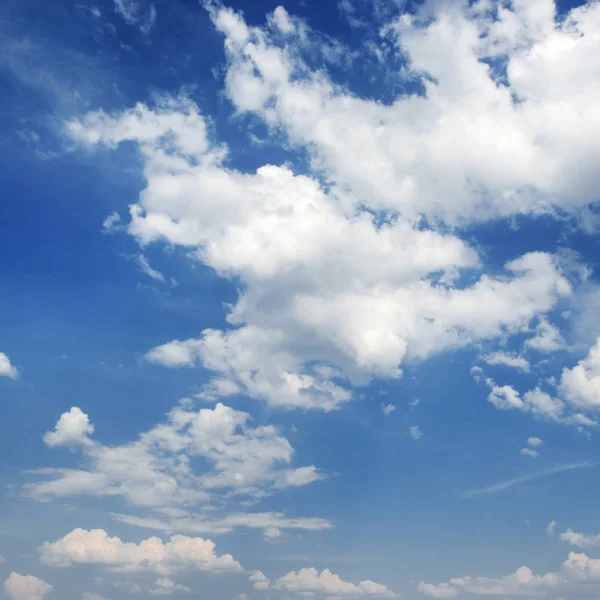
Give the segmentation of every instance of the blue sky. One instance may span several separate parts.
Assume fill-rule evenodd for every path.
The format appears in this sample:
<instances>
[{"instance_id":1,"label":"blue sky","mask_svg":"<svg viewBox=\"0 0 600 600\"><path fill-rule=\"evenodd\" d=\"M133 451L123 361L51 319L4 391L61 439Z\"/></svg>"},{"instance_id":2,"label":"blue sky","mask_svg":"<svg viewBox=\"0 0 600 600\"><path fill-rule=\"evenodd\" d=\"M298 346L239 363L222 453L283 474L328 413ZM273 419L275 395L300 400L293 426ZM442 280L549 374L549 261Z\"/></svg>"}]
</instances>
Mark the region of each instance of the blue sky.
<instances>
[{"instance_id":1,"label":"blue sky","mask_svg":"<svg viewBox=\"0 0 600 600\"><path fill-rule=\"evenodd\" d=\"M0 124L1 182L0 441L0 597L12 600L121 600L159 596L245 600L299 598L597 598L600 588L597 437L600 379L599 183L600 4L538 0L414 3L378 0L201 3L190 1L111 0L75 3L9 2L0 7Z\"/></svg>"}]
</instances>

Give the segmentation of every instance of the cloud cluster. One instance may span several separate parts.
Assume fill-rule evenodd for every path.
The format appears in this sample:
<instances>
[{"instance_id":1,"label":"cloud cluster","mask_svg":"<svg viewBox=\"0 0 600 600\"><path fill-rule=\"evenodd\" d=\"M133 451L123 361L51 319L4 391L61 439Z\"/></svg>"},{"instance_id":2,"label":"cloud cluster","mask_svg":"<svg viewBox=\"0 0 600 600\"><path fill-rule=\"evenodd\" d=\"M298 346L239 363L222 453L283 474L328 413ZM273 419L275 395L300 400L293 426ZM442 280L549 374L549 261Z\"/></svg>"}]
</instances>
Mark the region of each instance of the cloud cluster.
<instances>
[{"instance_id":1,"label":"cloud cluster","mask_svg":"<svg viewBox=\"0 0 600 600\"><path fill-rule=\"evenodd\" d=\"M500 578L473 577L469 576L451 579L447 582L436 584L421 582L419 586L419 591L432 598L443 598L450 599L464 596L489 597L515 597L530 596L547 598L552 597L561 598L575 596L581 593L585 597L586 584L600 582L600 560L591 558L584 554L571 552L558 571L542 575L536 574L527 567L522 567L510 575Z\"/></svg>"},{"instance_id":2,"label":"cloud cluster","mask_svg":"<svg viewBox=\"0 0 600 600\"><path fill-rule=\"evenodd\" d=\"M295 593L300 596L307 596L317 593L335 597L356 596L391 597L395 595L386 586L369 580L362 581L357 584L345 581L327 569L320 572L313 568L304 568L298 571L292 571L272 582L260 571L254 571L249 576L254 588L259 591L276 590Z\"/></svg>"},{"instance_id":3,"label":"cloud cluster","mask_svg":"<svg viewBox=\"0 0 600 600\"><path fill-rule=\"evenodd\" d=\"M220 571L239 572L243 570L240 564L229 554L218 556L215 552L215 542L198 537L174 536L165 544L161 539L154 537L142 541L138 544L131 542L123 542L119 537L109 537L106 531L100 529L87 531L82 529L75 529L53 543L45 542L39 549L42 563L56 567L68 567L74 564L91 564L104 565L111 571L121 573L134 573L147 570L163 575L168 575L186 569L205 571ZM163 581L163 587L169 586Z\"/></svg>"},{"instance_id":4,"label":"cloud cluster","mask_svg":"<svg viewBox=\"0 0 600 600\"><path fill-rule=\"evenodd\" d=\"M25 486L26 494L38 499L86 495L122 497L135 506L154 510L160 517L142 517L135 515L114 515L117 520L165 531L191 531L199 533L226 532L240 526L268 530L302 529L319 530L332 527L328 520L316 518L288 518L282 513L235 513L220 517L214 509L226 507L238 497L258 499L282 489L304 486L324 477L315 466L292 468L293 448L274 426L250 427L250 415L218 403L214 407L193 411L185 401L169 413L166 421L143 433L136 441L120 446L106 446L90 437L95 430L86 414L75 406L60 417L54 430L46 433L44 440L50 447L65 446L81 450L86 464L86 469L51 468L34 471L45 480ZM193 503L211 510L210 516L195 514L185 508Z\"/></svg>"}]
</instances>

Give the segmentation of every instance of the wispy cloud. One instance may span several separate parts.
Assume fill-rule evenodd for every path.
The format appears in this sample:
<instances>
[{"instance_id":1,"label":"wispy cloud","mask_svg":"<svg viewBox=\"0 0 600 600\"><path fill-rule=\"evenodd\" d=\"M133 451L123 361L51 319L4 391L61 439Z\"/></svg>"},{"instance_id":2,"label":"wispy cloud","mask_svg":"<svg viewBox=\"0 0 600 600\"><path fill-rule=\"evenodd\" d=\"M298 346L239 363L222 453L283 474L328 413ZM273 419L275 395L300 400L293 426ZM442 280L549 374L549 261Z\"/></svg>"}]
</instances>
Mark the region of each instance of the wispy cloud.
<instances>
[{"instance_id":1,"label":"wispy cloud","mask_svg":"<svg viewBox=\"0 0 600 600\"><path fill-rule=\"evenodd\" d=\"M517 485L543 477L552 475L567 471L578 469L595 467L596 463L589 461L584 461L577 463L560 465L524 476L499 482L483 488L479 488L465 491L460 495L464 498L472 498L484 495L496 493Z\"/></svg>"}]
</instances>

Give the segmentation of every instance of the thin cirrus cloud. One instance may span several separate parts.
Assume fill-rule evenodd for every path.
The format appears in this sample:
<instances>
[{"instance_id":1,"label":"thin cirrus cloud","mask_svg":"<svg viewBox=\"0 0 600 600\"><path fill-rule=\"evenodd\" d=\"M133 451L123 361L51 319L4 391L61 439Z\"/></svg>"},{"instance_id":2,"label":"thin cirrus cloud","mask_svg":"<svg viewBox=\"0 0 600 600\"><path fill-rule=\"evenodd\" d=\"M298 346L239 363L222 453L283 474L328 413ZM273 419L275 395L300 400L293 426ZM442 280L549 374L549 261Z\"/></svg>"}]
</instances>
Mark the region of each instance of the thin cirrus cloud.
<instances>
[{"instance_id":1,"label":"thin cirrus cloud","mask_svg":"<svg viewBox=\"0 0 600 600\"><path fill-rule=\"evenodd\" d=\"M461 497L468 498L475 498L481 496L500 492L514 486L523 484L540 478L578 469L586 469L596 467L596 463L589 461L583 461L578 463L560 465L520 477L506 480L481 488L464 491Z\"/></svg>"}]
</instances>

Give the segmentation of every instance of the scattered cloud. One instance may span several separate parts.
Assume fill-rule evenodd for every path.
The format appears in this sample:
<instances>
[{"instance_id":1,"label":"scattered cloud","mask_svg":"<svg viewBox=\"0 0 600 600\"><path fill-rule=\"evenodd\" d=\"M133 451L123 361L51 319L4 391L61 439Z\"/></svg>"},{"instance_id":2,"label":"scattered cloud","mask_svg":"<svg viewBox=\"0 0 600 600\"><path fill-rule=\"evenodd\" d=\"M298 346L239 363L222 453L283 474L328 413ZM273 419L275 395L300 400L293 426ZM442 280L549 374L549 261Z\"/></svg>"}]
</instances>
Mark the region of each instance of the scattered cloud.
<instances>
[{"instance_id":1,"label":"scattered cloud","mask_svg":"<svg viewBox=\"0 0 600 600\"><path fill-rule=\"evenodd\" d=\"M579 554L571 552L558 571L541 575L524 566L510 575L501 578L479 577L473 577L469 576L456 578L437 584L421 582L419 586L419 591L432 598L456 598L465 595L473 595L479 597L487 597L492 596L501 598L530 596L534 597L555 598L573 597L581 584L598 583L600 579L600 560L590 558L584 554ZM581 597L589 597L585 594Z\"/></svg>"},{"instance_id":2,"label":"scattered cloud","mask_svg":"<svg viewBox=\"0 0 600 600\"><path fill-rule=\"evenodd\" d=\"M369 580L361 581L358 585L343 580L337 575L326 569L319 573L315 568L305 568L296 572L292 571L272 582L260 571L255 571L250 574L250 579L253 583L255 589L260 591L273 590L279 590L294 593L300 596L305 596L309 594L319 593L334 597L357 596L390 597L396 596L386 586Z\"/></svg>"},{"instance_id":3,"label":"scattered cloud","mask_svg":"<svg viewBox=\"0 0 600 600\"><path fill-rule=\"evenodd\" d=\"M600 408L600 336L585 358L579 361L577 365L571 369L563 369L559 390L564 398L578 408L586 410L596 410Z\"/></svg>"},{"instance_id":4,"label":"scattered cloud","mask_svg":"<svg viewBox=\"0 0 600 600\"><path fill-rule=\"evenodd\" d=\"M414 440L419 440L422 436L423 434L419 426L414 425L409 428L409 432L411 436Z\"/></svg>"},{"instance_id":5,"label":"scattered cloud","mask_svg":"<svg viewBox=\"0 0 600 600\"><path fill-rule=\"evenodd\" d=\"M532 447L536 448L542 445L543 444L543 440L537 437L529 437L527 440L527 444Z\"/></svg>"},{"instance_id":6,"label":"scattered cloud","mask_svg":"<svg viewBox=\"0 0 600 600\"><path fill-rule=\"evenodd\" d=\"M157 579L153 588L149 590L149 593L153 595L170 595L176 592L181 592L188 593L192 591L189 587L176 583L168 578L164 577Z\"/></svg>"},{"instance_id":7,"label":"scattered cloud","mask_svg":"<svg viewBox=\"0 0 600 600\"><path fill-rule=\"evenodd\" d=\"M462 497L467 498L472 498L499 492L514 486L538 479L539 478L577 469L592 468L597 464L589 461L584 461L577 463L560 465L531 474L516 478L507 480L482 488L469 490L462 493Z\"/></svg>"},{"instance_id":8,"label":"scattered cloud","mask_svg":"<svg viewBox=\"0 0 600 600\"><path fill-rule=\"evenodd\" d=\"M600 546L600 534L594 535L589 535L575 532L569 528L559 536L561 540L569 542L572 545L582 548L587 548Z\"/></svg>"},{"instance_id":9,"label":"scattered cloud","mask_svg":"<svg viewBox=\"0 0 600 600\"><path fill-rule=\"evenodd\" d=\"M523 357L513 354L501 351L497 351L481 357L483 358L481 359L489 365L501 365L517 369L526 372L530 372L530 365L528 360Z\"/></svg>"},{"instance_id":10,"label":"scattered cloud","mask_svg":"<svg viewBox=\"0 0 600 600\"><path fill-rule=\"evenodd\" d=\"M545 318L541 317L536 329L536 336L525 341L525 346L541 352L548 353L557 351L565 347L564 341L560 334L559 330Z\"/></svg>"},{"instance_id":11,"label":"scattered cloud","mask_svg":"<svg viewBox=\"0 0 600 600\"><path fill-rule=\"evenodd\" d=\"M396 406L392 404L388 404L386 405L382 403L381 405L381 409L384 415L388 416L396 410Z\"/></svg>"},{"instance_id":12,"label":"scattered cloud","mask_svg":"<svg viewBox=\"0 0 600 600\"><path fill-rule=\"evenodd\" d=\"M104 220L102 224L102 232L106 234L114 234L126 230L126 226L123 222L120 215L116 212L111 212Z\"/></svg>"},{"instance_id":13,"label":"scattered cloud","mask_svg":"<svg viewBox=\"0 0 600 600\"><path fill-rule=\"evenodd\" d=\"M229 554L218 556L215 552L215 542L198 537L174 536L166 543L155 537L142 541L138 544L131 542L123 542L119 537L111 537L102 529L88 531L81 529L76 529L54 542L45 542L39 549L42 562L47 565L57 567L69 567L74 564L92 564L105 565L111 572L132 573L149 570L165 576L187 569L218 572L223 571L239 572L243 570L240 564Z\"/></svg>"},{"instance_id":14,"label":"scattered cloud","mask_svg":"<svg viewBox=\"0 0 600 600\"><path fill-rule=\"evenodd\" d=\"M555 522L554 520L550 522L547 527L546 530L548 536L553 536L555 531L556 525L556 520Z\"/></svg>"},{"instance_id":15,"label":"scattered cloud","mask_svg":"<svg viewBox=\"0 0 600 600\"><path fill-rule=\"evenodd\" d=\"M0 351L0 376L8 377L12 379L16 379L18 377L19 373L17 368L11 364L9 357L4 353Z\"/></svg>"},{"instance_id":16,"label":"scattered cloud","mask_svg":"<svg viewBox=\"0 0 600 600\"><path fill-rule=\"evenodd\" d=\"M536 450L529 448L522 448L520 451L521 454L527 456L534 457L534 458L539 456L539 452Z\"/></svg>"},{"instance_id":17,"label":"scattered cloud","mask_svg":"<svg viewBox=\"0 0 600 600\"><path fill-rule=\"evenodd\" d=\"M161 272L151 267L146 257L142 254L138 254L136 257L136 261L141 271L156 281L165 282L165 278Z\"/></svg>"},{"instance_id":18,"label":"scattered cloud","mask_svg":"<svg viewBox=\"0 0 600 600\"><path fill-rule=\"evenodd\" d=\"M6 593L11 600L42 600L48 594L53 591L54 587L41 579L30 575L21 575L13 571L4 583L4 589Z\"/></svg>"},{"instance_id":19,"label":"scattered cloud","mask_svg":"<svg viewBox=\"0 0 600 600\"><path fill-rule=\"evenodd\" d=\"M148 35L156 22L156 10L153 4L147 5L144 0L114 0L115 9L129 25L138 27L143 34Z\"/></svg>"}]
</instances>

